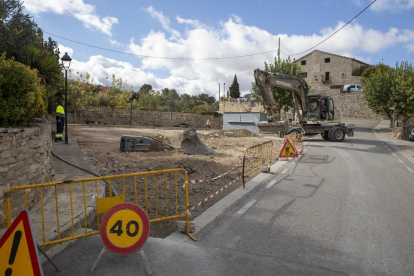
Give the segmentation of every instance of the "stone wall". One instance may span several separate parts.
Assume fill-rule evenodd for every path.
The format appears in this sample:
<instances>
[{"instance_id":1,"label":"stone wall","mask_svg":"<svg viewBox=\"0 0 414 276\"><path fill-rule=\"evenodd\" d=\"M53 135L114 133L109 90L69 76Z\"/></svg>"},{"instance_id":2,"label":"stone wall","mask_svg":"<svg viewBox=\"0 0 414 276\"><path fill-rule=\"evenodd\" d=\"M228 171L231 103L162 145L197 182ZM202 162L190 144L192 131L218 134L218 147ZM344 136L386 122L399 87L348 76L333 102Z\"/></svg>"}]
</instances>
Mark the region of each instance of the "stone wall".
<instances>
[{"instance_id":1,"label":"stone wall","mask_svg":"<svg viewBox=\"0 0 414 276\"><path fill-rule=\"evenodd\" d=\"M219 106L219 113L232 112L261 112L266 113L262 105L255 103L252 101L240 101L240 99L234 99L234 101L220 101Z\"/></svg>"},{"instance_id":2,"label":"stone wall","mask_svg":"<svg viewBox=\"0 0 414 276\"><path fill-rule=\"evenodd\" d=\"M132 126L139 126L164 127L171 127L183 123L200 128L205 128L207 119L210 118L211 126L214 129L222 129L222 116L204 115L191 113L169 112L154 111L132 110ZM100 107L78 107L75 113L70 107L67 115L68 123L75 123L79 124L90 123L97 123L103 125L130 125L130 118L131 110L115 109Z\"/></svg>"},{"instance_id":3,"label":"stone wall","mask_svg":"<svg viewBox=\"0 0 414 276\"><path fill-rule=\"evenodd\" d=\"M52 168L51 161L51 127L50 122L40 120L30 127L18 128L0 128L0 200L4 199L5 192L14 187L24 185L43 183L51 181L51 172ZM24 205L23 200L24 198L22 193L16 194L12 198L12 211L14 214L15 209L21 209ZM29 207L36 203L40 195L27 192L27 199ZM4 226L5 215L4 210L4 203L2 203L0 209L0 226Z\"/></svg>"}]
</instances>

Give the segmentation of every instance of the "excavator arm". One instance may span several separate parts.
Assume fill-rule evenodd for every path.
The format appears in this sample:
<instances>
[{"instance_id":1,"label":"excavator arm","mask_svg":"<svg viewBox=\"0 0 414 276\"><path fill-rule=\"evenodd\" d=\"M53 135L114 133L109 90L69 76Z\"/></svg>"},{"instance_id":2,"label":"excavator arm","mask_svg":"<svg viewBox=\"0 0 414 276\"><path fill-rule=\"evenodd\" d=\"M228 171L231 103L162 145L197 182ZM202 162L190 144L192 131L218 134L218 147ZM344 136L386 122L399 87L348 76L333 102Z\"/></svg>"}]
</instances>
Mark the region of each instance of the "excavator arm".
<instances>
[{"instance_id":1,"label":"excavator arm","mask_svg":"<svg viewBox=\"0 0 414 276\"><path fill-rule=\"evenodd\" d=\"M302 118L306 118L307 108L306 102L307 88L301 79L295 76L286 75L266 72L262 70L256 69L254 72L255 81L258 88L262 96L265 103L265 107L270 117L278 113L278 111L275 100L273 94L272 88L277 87L285 89L292 91L295 105L295 112L299 117L300 122Z\"/></svg>"}]
</instances>

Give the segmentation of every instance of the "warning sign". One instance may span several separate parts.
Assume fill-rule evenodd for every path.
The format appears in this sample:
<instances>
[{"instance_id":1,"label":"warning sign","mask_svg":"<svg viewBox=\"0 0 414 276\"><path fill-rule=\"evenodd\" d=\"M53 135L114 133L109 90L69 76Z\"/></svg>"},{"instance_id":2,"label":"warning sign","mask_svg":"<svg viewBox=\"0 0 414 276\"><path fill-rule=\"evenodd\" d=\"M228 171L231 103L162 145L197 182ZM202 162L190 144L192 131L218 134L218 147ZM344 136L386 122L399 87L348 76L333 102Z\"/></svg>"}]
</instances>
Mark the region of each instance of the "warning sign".
<instances>
[{"instance_id":1,"label":"warning sign","mask_svg":"<svg viewBox=\"0 0 414 276\"><path fill-rule=\"evenodd\" d=\"M279 157L297 157L298 155L296 150L292 144L291 143L289 139L287 139L279 155Z\"/></svg>"},{"instance_id":2,"label":"warning sign","mask_svg":"<svg viewBox=\"0 0 414 276\"><path fill-rule=\"evenodd\" d=\"M43 275L42 267L38 257L37 248L31 230L29 216L27 210L22 210L0 240L0 273L7 276L18 275L31 275L38 276Z\"/></svg>"},{"instance_id":3,"label":"warning sign","mask_svg":"<svg viewBox=\"0 0 414 276\"><path fill-rule=\"evenodd\" d=\"M104 243L107 248L115 253L124 254L132 253L141 248L146 241L149 235L149 230L150 226L147 214L137 205L129 203L121 203L111 208L105 215L103 219L100 231L101 236Z\"/></svg>"}]
</instances>

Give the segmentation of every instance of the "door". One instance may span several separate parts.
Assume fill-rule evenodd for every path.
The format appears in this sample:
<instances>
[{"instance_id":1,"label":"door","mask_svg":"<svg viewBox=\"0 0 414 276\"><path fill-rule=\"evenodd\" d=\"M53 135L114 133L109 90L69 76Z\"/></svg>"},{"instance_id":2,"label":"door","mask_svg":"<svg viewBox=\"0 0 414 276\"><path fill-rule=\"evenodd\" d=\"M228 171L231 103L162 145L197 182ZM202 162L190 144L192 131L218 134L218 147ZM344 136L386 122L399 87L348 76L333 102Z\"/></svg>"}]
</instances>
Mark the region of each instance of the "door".
<instances>
[{"instance_id":1,"label":"door","mask_svg":"<svg viewBox=\"0 0 414 276\"><path fill-rule=\"evenodd\" d=\"M307 120L310 121L315 121L319 120L320 111L319 100L320 99L309 99L308 105L308 109Z\"/></svg>"}]
</instances>

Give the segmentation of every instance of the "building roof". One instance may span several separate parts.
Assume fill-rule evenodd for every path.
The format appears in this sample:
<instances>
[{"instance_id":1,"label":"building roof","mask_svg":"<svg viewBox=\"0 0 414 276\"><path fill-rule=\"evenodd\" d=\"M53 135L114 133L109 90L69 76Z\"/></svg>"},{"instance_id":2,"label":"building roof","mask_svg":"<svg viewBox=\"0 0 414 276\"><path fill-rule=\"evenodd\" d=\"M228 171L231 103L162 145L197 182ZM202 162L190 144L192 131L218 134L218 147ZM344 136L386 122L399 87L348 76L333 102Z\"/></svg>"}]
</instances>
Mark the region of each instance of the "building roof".
<instances>
[{"instance_id":1,"label":"building roof","mask_svg":"<svg viewBox=\"0 0 414 276\"><path fill-rule=\"evenodd\" d=\"M370 65L366 63L356 59L343 56L339 55L326 52L318 50L315 50L310 53L296 60L297 61L301 60L317 51L318 52L319 52L331 55L336 56L343 58L350 59L356 61L365 65Z\"/></svg>"}]
</instances>

